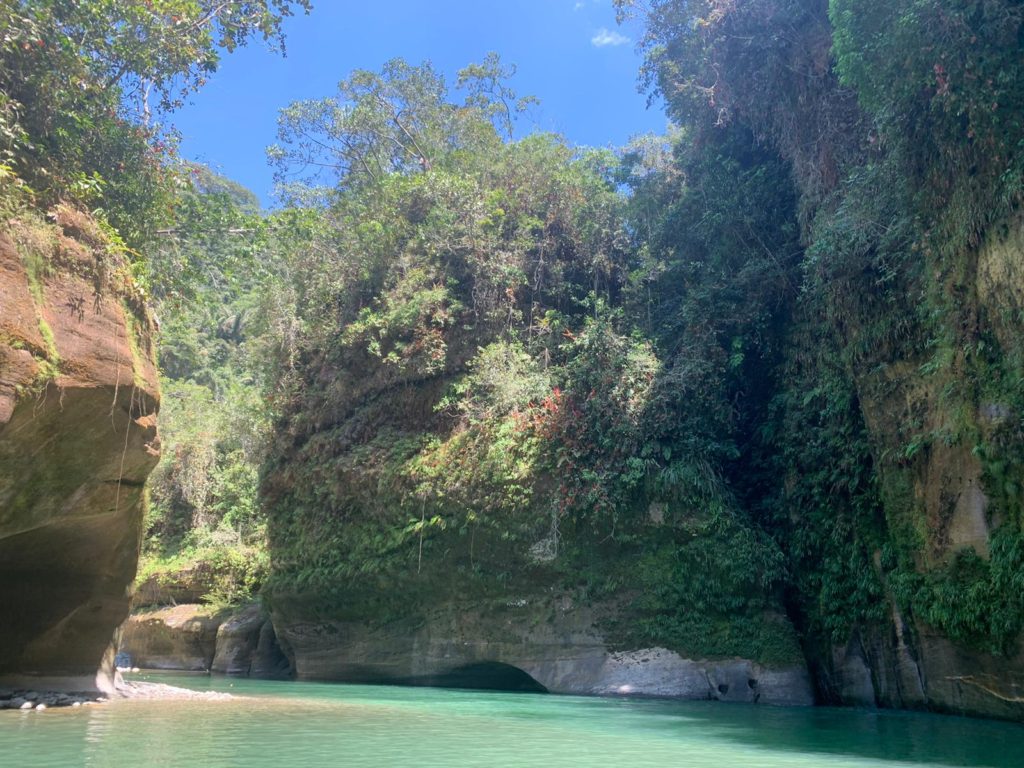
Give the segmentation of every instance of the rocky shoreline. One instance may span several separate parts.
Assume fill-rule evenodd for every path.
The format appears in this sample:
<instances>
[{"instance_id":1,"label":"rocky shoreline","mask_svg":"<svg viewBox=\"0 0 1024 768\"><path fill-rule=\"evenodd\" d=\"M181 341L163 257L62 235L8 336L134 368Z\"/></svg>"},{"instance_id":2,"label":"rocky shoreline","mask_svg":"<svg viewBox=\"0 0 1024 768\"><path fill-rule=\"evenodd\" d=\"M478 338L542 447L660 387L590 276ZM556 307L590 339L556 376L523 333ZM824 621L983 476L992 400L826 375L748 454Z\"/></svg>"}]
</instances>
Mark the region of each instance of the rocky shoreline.
<instances>
[{"instance_id":1,"label":"rocky shoreline","mask_svg":"<svg viewBox=\"0 0 1024 768\"><path fill-rule=\"evenodd\" d=\"M72 693L48 691L38 691L26 689L0 689L0 710L43 710L59 707L79 707L108 701L108 696L84 693Z\"/></svg>"},{"instance_id":2,"label":"rocky shoreline","mask_svg":"<svg viewBox=\"0 0 1024 768\"><path fill-rule=\"evenodd\" d=\"M38 691L29 689L0 688L0 710L43 711L53 708L74 708L107 703L113 700L183 700L226 701L238 698L230 694L211 691L195 691L159 683L125 681L118 684L116 691L113 695L77 692Z\"/></svg>"},{"instance_id":3,"label":"rocky shoreline","mask_svg":"<svg viewBox=\"0 0 1024 768\"><path fill-rule=\"evenodd\" d=\"M146 682L124 682L117 687L118 699L145 700L187 700L210 701L227 701L241 698L231 694L214 691L196 691L160 683Z\"/></svg>"}]
</instances>

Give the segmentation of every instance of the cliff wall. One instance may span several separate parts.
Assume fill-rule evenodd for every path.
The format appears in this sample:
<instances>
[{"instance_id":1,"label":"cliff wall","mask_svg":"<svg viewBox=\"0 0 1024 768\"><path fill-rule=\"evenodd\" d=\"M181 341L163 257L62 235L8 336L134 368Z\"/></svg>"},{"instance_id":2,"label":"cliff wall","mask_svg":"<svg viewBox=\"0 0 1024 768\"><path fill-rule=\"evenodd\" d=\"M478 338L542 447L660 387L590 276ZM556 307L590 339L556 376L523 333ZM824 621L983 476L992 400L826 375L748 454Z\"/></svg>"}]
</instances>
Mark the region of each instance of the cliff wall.
<instances>
[{"instance_id":1,"label":"cliff wall","mask_svg":"<svg viewBox=\"0 0 1024 768\"><path fill-rule=\"evenodd\" d=\"M952 325L949 362L936 366L931 355L898 356L855 377L865 426L873 447L879 481L879 505L883 514L876 526L870 568L878 584L876 621L859 622L844 639L824 643L825 649L815 660L821 692L826 701L914 708L1024 720L1024 643L1021 638L1022 606L1019 588L1021 569L1019 534L1024 449L1021 324L1024 319L1020 277L1024 268L1024 227L1018 215L995 227L974 252L960 255L964 271L944 289L954 296L943 322Z\"/></svg>"},{"instance_id":2,"label":"cliff wall","mask_svg":"<svg viewBox=\"0 0 1024 768\"><path fill-rule=\"evenodd\" d=\"M27 219L8 222L0 233L0 615L4 615L4 630L0 637L0 676L44 676L80 689L110 689L114 680L112 640L129 609L129 587L134 577L141 537L145 480L160 455L156 424L159 394L154 358L151 320L130 277L127 264L91 219L63 205L51 212L51 221Z\"/></svg>"}]
</instances>

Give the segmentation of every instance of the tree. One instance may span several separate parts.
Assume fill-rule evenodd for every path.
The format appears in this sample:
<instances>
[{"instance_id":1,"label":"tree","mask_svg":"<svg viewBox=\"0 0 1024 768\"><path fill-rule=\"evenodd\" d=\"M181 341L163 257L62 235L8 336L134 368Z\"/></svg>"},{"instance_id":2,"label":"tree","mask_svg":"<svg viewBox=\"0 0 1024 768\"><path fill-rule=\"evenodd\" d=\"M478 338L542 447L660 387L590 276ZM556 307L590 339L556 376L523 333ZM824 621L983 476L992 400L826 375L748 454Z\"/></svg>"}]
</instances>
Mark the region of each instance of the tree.
<instances>
[{"instance_id":1,"label":"tree","mask_svg":"<svg viewBox=\"0 0 1024 768\"><path fill-rule=\"evenodd\" d=\"M490 53L481 64L470 65L459 72L457 86L468 94L462 104L455 102L444 80L428 61L416 67L399 58L387 62L379 73L359 69L338 84L338 92L334 97L296 102L282 111L279 121L279 143L267 151L277 170L276 179L288 193L303 197L322 196L332 189L346 189L380 182L386 175L423 172L435 167L452 167L458 157L482 156L500 144L499 132L510 136L515 115L537 101L532 97L518 97L508 84L516 69L502 64L497 54Z\"/></svg>"},{"instance_id":2,"label":"tree","mask_svg":"<svg viewBox=\"0 0 1024 768\"><path fill-rule=\"evenodd\" d=\"M482 63L469 65L458 72L457 86L468 91L466 105L474 107L490 117L498 130L508 138L512 140L515 118L531 106L539 103L538 98L531 96L519 97L515 91L509 86L508 81L515 76L517 69L514 65L503 65L498 54L494 52L489 52Z\"/></svg>"},{"instance_id":3,"label":"tree","mask_svg":"<svg viewBox=\"0 0 1024 768\"><path fill-rule=\"evenodd\" d=\"M41 204L61 196L102 208L127 241L137 246L146 238L148 225L168 215L171 195L163 161L173 147L173 137L155 121L155 113L171 112L216 69L222 51L231 51L257 36L280 47L282 19L296 8L310 10L310 0L97 0L84 3L70 0L0 0L0 163L27 182L42 197Z\"/></svg>"}]
</instances>

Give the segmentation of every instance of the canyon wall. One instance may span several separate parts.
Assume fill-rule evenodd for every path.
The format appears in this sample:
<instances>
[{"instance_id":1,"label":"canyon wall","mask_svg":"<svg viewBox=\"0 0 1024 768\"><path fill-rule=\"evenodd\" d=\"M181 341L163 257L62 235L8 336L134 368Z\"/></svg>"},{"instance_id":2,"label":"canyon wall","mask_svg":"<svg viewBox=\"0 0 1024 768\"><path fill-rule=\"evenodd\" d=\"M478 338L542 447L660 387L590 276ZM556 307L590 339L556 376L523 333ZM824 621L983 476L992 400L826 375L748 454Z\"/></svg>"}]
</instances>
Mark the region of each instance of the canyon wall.
<instances>
[{"instance_id":1,"label":"canyon wall","mask_svg":"<svg viewBox=\"0 0 1024 768\"><path fill-rule=\"evenodd\" d=\"M29 218L11 221L0 234L0 614L5 618L0 640L0 676L51 677L51 685L110 690L114 683L113 642L116 630L128 614L130 585L134 577L142 533L145 480L160 456L156 426L159 392L153 345L153 322L124 262L91 218L62 205L46 221Z\"/></svg>"}]
</instances>

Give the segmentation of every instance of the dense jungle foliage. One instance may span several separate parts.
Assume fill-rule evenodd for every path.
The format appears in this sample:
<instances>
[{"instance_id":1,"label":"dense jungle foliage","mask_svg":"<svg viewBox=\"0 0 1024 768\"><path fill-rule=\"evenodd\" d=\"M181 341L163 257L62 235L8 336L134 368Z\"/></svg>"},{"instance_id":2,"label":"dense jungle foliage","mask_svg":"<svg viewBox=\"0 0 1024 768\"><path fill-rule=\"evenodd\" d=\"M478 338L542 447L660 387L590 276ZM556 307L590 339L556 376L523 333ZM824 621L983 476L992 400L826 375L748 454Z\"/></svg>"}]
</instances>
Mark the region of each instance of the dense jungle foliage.
<instances>
[{"instance_id":1,"label":"dense jungle foliage","mask_svg":"<svg viewBox=\"0 0 1024 768\"><path fill-rule=\"evenodd\" d=\"M1010 0L616 0L618 11L644 20L645 88L664 100L675 127L665 136L641 136L619 151L578 149L553 134L518 135L517 115L532 101L513 91L514 69L493 54L448 82L430 66L391 60L378 72L351 72L334 95L293 104L281 111L279 143L269 149L285 206L269 214L246 192L209 171L174 160L172 134L159 120L215 66L218 54L257 36L279 42L281 17L306 2L0 2L0 183L6 215L63 201L90 210L135 257L137 276L162 320L164 460L154 476L146 574L205 570L211 601L263 598L307 615L384 621L444 602L485 604L558 592L592 606L617 645L661 645L690 655L747 657L778 665L798 658L827 659L830 645L894 621L932 627L965 648L1010 654L1024 629L1024 297L1019 290L1019 210L1024 179L1024 7ZM950 478L968 478L982 494L965 500ZM984 541L963 538L964 519L985 529Z\"/></svg>"},{"instance_id":2,"label":"dense jungle foliage","mask_svg":"<svg viewBox=\"0 0 1024 768\"><path fill-rule=\"evenodd\" d=\"M1022 320L1020 299L986 289L986 241L997 242L1019 208L1024 157L1023 12L1014 2L767 2L618 4L621 12L646 14L647 85L664 96L675 119L694 128L705 146L718 146L726 132L743 125L790 168L804 248L783 353L774 369L763 420L755 428L741 486L751 512L788 554L791 612L802 619L806 636L826 641L846 639L854 626L882 623L889 615L886 596L906 618L922 620L960 643L997 653L1011 650L1024 626L1024 602L1020 600L1022 400L1024 370L1019 335L1008 331ZM982 512L992 529L990 552L951 542L953 519L959 512L955 498L928 499L928 489L947 475L977 471L990 504Z\"/></svg>"}]
</instances>

